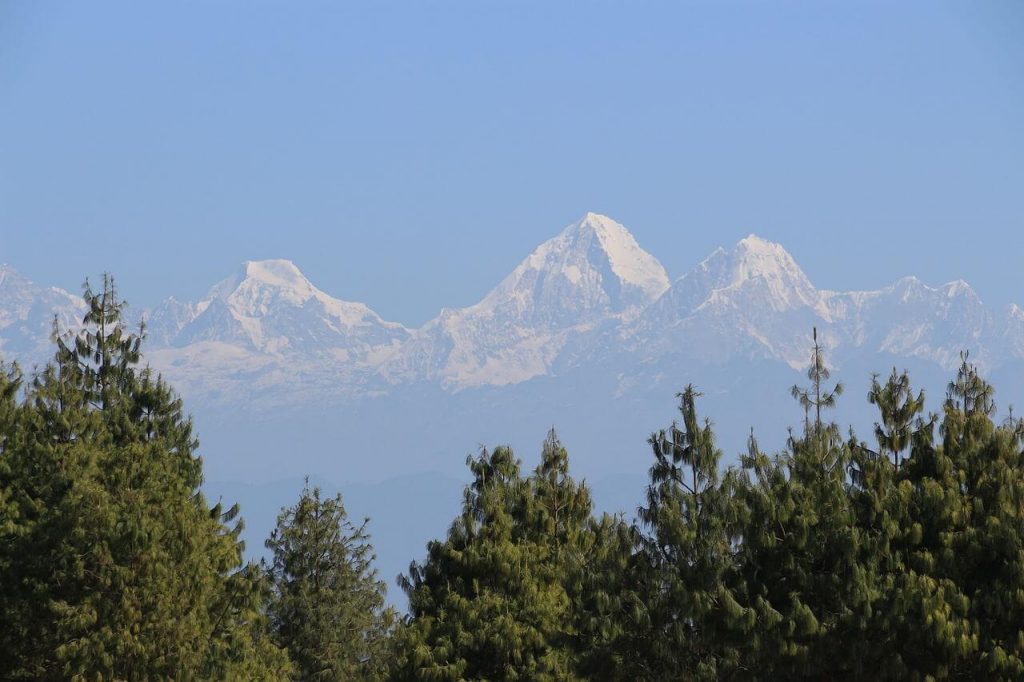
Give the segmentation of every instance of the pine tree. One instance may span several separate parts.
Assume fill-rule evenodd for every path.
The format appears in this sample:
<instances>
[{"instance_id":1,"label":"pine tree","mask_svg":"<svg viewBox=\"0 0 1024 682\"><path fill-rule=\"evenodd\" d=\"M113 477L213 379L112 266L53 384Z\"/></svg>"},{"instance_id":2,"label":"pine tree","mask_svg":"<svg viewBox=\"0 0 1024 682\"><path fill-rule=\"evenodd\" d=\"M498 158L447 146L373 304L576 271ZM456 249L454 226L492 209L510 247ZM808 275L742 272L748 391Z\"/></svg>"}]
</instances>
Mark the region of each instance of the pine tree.
<instances>
[{"instance_id":1,"label":"pine tree","mask_svg":"<svg viewBox=\"0 0 1024 682\"><path fill-rule=\"evenodd\" d=\"M940 428L942 442L937 444L934 435L935 418L915 421L909 435L910 453L897 470L885 457L862 455L858 466L865 474L853 494L864 533L872 539L868 553L878 569L879 594L869 635L871 656L877 661L876 677L888 679L1020 679L1024 673L1022 657L1024 568L1021 556L1024 531L1024 487L1021 434L1012 421L997 427L992 420L994 391L964 354L957 376L949 385ZM884 424L898 423L908 417L904 400L880 400ZM888 441L879 438L884 452ZM897 413L886 419L885 410Z\"/></svg>"},{"instance_id":2,"label":"pine tree","mask_svg":"<svg viewBox=\"0 0 1024 682\"><path fill-rule=\"evenodd\" d=\"M577 668L580 678L619 681L643 679L650 668L640 654L646 649L641 644L649 630L649 620L646 615L644 586L650 585L651 581L645 580L644 561L635 550L638 543L634 529L619 515L604 514L591 522L583 551L584 559L579 581L574 589L573 616L576 632Z\"/></svg>"},{"instance_id":3,"label":"pine tree","mask_svg":"<svg viewBox=\"0 0 1024 682\"><path fill-rule=\"evenodd\" d=\"M801 387L795 384L791 389L791 394L800 404L804 410L805 422L805 435L811 433L812 425L810 418L810 411L814 409L815 417L813 424L814 432L820 431L823 425L821 415L822 409L834 407L838 397L842 395L845 386L840 382L835 384L831 389L827 389L825 385L832 375L824 359L824 349L818 343L816 326L813 330L813 346L810 364L807 371L807 376L811 383L811 387Z\"/></svg>"},{"instance_id":4,"label":"pine tree","mask_svg":"<svg viewBox=\"0 0 1024 682\"><path fill-rule=\"evenodd\" d=\"M900 466L900 454L909 447L914 429L914 421L924 409L924 394L921 390L915 398L910 386L910 379L906 371L899 375L894 367L884 387L878 383L878 375L872 376L872 384L869 394L869 401L879 408L882 422L875 425L875 432L879 447L882 452L892 453L894 467L898 470Z\"/></svg>"},{"instance_id":5,"label":"pine tree","mask_svg":"<svg viewBox=\"0 0 1024 682\"><path fill-rule=\"evenodd\" d=\"M874 577L860 562L861 537L848 493L851 447L841 439L837 425L824 423L821 410L835 406L842 384L828 391L822 387L829 377L823 352L816 335L808 375L813 385L797 395L808 423L803 437L790 437L786 451L770 458L761 452L753 438L736 487L741 520L735 560L739 576L738 600L754 610L756 625L742 650L743 668L752 679L856 679L870 675L860 647L874 595ZM814 422L807 416L809 408L814 408Z\"/></svg>"},{"instance_id":6,"label":"pine tree","mask_svg":"<svg viewBox=\"0 0 1024 682\"><path fill-rule=\"evenodd\" d=\"M682 428L675 423L649 438L655 460L651 468L646 505L638 511L646 532L640 531L642 555L649 569L639 575L647 579L638 602L647 613L646 624L650 630L641 638L650 648L641 655L647 660L637 666L645 679L717 679L734 672L738 664L734 643L753 625L754 612L736 601L731 585L732 555L735 534L730 475L724 483L719 474L720 451L716 448L710 421L700 422L696 409L697 391L689 385L679 396Z\"/></svg>"},{"instance_id":7,"label":"pine tree","mask_svg":"<svg viewBox=\"0 0 1024 682\"><path fill-rule=\"evenodd\" d=\"M199 490L202 462L194 453L197 446L190 422L170 388L147 368L139 369L141 335L125 332L121 320L124 304L119 300L112 279L105 277L102 292L85 287L87 310L82 333L70 339L55 334L58 346L55 361L36 377L27 391L17 445L3 452L10 474L5 483L27 528L3 548L13 587L4 612L28 616L15 625L25 635L6 652L10 676L37 679L148 679L156 677L276 679L287 667L287 657L265 637L261 608L266 587L257 569L242 566L238 509L209 508Z\"/></svg>"},{"instance_id":8,"label":"pine tree","mask_svg":"<svg viewBox=\"0 0 1024 682\"><path fill-rule=\"evenodd\" d=\"M868 399L879 408L881 422L874 427L879 453L851 437L851 484L849 493L860 536L860 568L873 584L871 607L859 646L866 673L876 679L909 679L928 673L920 664L925 659L936 660L929 653L911 614L935 596L921 591L930 584L916 573L910 562L911 553L920 541L920 525L912 514L915 491L913 457L931 444L934 420L925 420L918 416L924 405L923 391L915 397L906 373L898 374L894 369L885 386L879 385L875 374ZM901 461L900 455L909 450L909 456Z\"/></svg>"},{"instance_id":9,"label":"pine tree","mask_svg":"<svg viewBox=\"0 0 1024 682\"><path fill-rule=\"evenodd\" d=\"M992 417L995 412L994 388L982 378L965 353L957 377L949 386L941 432L943 437L942 452L951 462L957 474L954 487L947 494L961 498L962 515L953 518L945 536L938 539L941 546L947 542L949 551L936 556L939 576L956 581L962 593L968 597L973 639L959 644L961 656L977 646L977 654L958 661L955 667L961 675L991 679L1024 679L1024 509L1024 456L1019 430L995 425Z\"/></svg>"},{"instance_id":10,"label":"pine tree","mask_svg":"<svg viewBox=\"0 0 1024 682\"><path fill-rule=\"evenodd\" d=\"M32 533L33 520L25 515L17 484L20 477L18 454L25 449L24 409L18 404L18 394L22 385L22 377L17 365L8 366L0 364L0 670L7 671L10 678L24 677L29 673L23 661L24 642L35 636L41 625L39 614L22 592L20 561L12 549L23 545L22 538Z\"/></svg>"},{"instance_id":11,"label":"pine tree","mask_svg":"<svg viewBox=\"0 0 1024 682\"><path fill-rule=\"evenodd\" d=\"M546 440L541 464L530 478L521 477L519 460L504 446L467 460L474 477L465 494L463 512L452 525L446 540L430 542L426 562L410 566L410 575L401 581L410 599L410 618L403 633L402 658L394 678L404 680L563 680L576 679L579 664L581 612L576 607L585 602L584 563L591 509L589 493L569 476L566 452L552 432Z\"/></svg>"},{"instance_id":12,"label":"pine tree","mask_svg":"<svg viewBox=\"0 0 1024 682\"><path fill-rule=\"evenodd\" d=\"M396 618L393 610L384 606L384 587L372 566L374 558L365 520L358 527L349 520L340 495L324 499L319 488L309 489L308 480L299 500L294 506L282 510L275 529L265 544L273 553L268 571L273 588L269 609L273 638L278 645L287 650L295 667L294 678L301 680L375 680L385 678L390 630Z\"/></svg>"}]
</instances>

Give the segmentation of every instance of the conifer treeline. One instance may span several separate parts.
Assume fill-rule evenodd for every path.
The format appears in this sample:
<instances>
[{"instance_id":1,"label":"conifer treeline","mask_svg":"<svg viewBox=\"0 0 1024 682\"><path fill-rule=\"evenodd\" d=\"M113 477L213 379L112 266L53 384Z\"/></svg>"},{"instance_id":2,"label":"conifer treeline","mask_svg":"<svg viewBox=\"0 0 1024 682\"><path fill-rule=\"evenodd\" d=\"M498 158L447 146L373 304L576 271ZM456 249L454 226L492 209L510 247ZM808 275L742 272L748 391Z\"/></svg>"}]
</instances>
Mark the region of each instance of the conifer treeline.
<instances>
[{"instance_id":1,"label":"conifer treeline","mask_svg":"<svg viewBox=\"0 0 1024 682\"><path fill-rule=\"evenodd\" d=\"M0 679L586 680L1024 679L1024 423L1012 417L997 421L992 390L965 356L938 413L926 413L924 396L903 372L873 379L868 399L880 412L871 445L827 419L843 391L833 383L816 336L806 387L792 387L803 426L777 454L762 453L751 434L748 454L724 468L711 423L698 415L699 392L689 385L679 395L680 420L651 436L649 482L635 521L594 513L588 487L570 476L568 454L552 429L536 467L527 473L508 447L484 450L467 461L473 479L446 537L428 544L426 558L398 580L410 599L404 618L384 606L384 588L373 569L367 525L350 522L341 500L307 488L295 505L283 510L267 546L273 557L261 565L243 563L238 510L208 505L200 492L201 466L190 422L168 385L139 364L141 338L122 329L116 291L108 278L101 292L86 291L85 331L75 338L59 337L55 362L27 381L12 367L0 374Z\"/></svg>"}]
</instances>

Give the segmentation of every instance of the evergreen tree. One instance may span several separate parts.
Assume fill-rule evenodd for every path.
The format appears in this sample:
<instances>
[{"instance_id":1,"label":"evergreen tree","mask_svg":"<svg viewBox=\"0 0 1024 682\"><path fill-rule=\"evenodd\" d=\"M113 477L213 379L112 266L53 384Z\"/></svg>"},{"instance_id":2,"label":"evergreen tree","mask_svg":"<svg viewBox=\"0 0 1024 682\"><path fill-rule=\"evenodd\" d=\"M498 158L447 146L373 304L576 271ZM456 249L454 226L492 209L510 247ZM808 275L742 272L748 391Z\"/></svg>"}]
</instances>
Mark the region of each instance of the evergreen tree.
<instances>
[{"instance_id":1,"label":"evergreen tree","mask_svg":"<svg viewBox=\"0 0 1024 682\"><path fill-rule=\"evenodd\" d=\"M812 424L810 420L810 413L813 408L815 416L813 427L815 432L821 431L822 427L821 411L825 408L833 408L839 396L843 393L844 387L841 382L837 383L829 390L825 384L830 379L831 373L824 359L824 350L818 343L816 326L813 330L813 345L811 361L807 371L807 376L811 383L811 387L801 387L795 384L791 389L791 394L800 404L804 411L805 435L811 432Z\"/></svg>"},{"instance_id":2,"label":"evergreen tree","mask_svg":"<svg viewBox=\"0 0 1024 682\"><path fill-rule=\"evenodd\" d=\"M578 483L570 476L568 453L552 427L542 447L541 461L527 481L526 517L521 541L536 546L536 581L552 587L551 596L562 602L555 607L564 611L562 623L547 636L554 656L562 658L557 667L567 675L574 674L580 664L581 644L580 619L584 617L582 602L585 598L587 573L592 567L588 554L592 547L592 503L589 490L585 484Z\"/></svg>"},{"instance_id":3,"label":"evergreen tree","mask_svg":"<svg viewBox=\"0 0 1024 682\"><path fill-rule=\"evenodd\" d=\"M20 474L17 453L24 450L24 410L16 400L23 381L17 365L9 366L0 364L0 671L9 671L12 678L26 672L21 660L24 643L34 636L41 625L39 615L22 591L19 561L12 548L22 544L22 538L32 532L32 519L25 518L23 507L16 484Z\"/></svg>"},{"instance_id":4,"label":"evergreen tree","mask_svg":"<svg viewBox=\"0 0 1024 682\"><path fill-rule=\"evenodd\" d=\"M295 667L294 678L301 680L376 680L385 677L388 639L395 617L393 610L384 606L385 589L372 566L373 556L366 521L356 527L348 518L340 494L332 498L322 499L319 488L309 489L308 480L299 500L294 506L282 510L275 529L265 544L272 552L272 562L268 569L273 588L269 609L273 638L278 645L286 649Z\"/></svg>"},{"instance_id":5,"label":"evergreen tree","mask_svg":"<svg viewBox=\"0 0 1024 682\"><path fill-rule=\"evenodd\" d=\"M877 375L872 376L872 384L869 394L869 401L879 408L882 422L875 425L875 432L880 450L892 454L894 467L898 470L900 466L900 454L909 447L914 429L914 421L924 409L924 394L921 390L915 398L910 387L910 379L906 371L899 375L894 367L884 387L879 384Z\"/></svg>"},{"instance_id":6,"label":"evergreen tree","mask_svg":"<svg viewBox=\"0 0 1024 682\"><path fill-rule=\"evenodd\" d=\"M945 551L935 557L937 574L955 581L968 600L973 639L960 642L960 653L970 653L975 646L978 652L957 663L957 673L977 678L1000 679L1024 679L1024 455L1019 430L997 426L992 419L995 409L993 387L982 378L965 353L957 377L949 386L941 430L943 438L942 453L954 466L956 478L946 496L959 497L961 515L952 519L943 537L934 538Z\"/></svg>"},{"instance_id":7,"label":"evergreen tree","mask_svg":"<svg viewBox=\"0 0 1024 682\"><path fill-rule=\"evenodd\" d=\"M641 507L638 514L647 532L639 534L646 569L639 576L645 582L639 603L646 612L647 631L637 646L648 645L637 673L646 679L719 679L734 672L738 664L735 644L753 624L754 612L737 603L731 585L735 525L730 476L723 482L719 472L720 451L716 448L710 421L699 422L695 399L701 395L690 385L679 396L682 428L675 423L649 438L655 460L651 468L646 507Z\"/></svg>"},{"instance_id":8,"label":"evergreen tree","mask_svg":"<svg viewBox=\"0 0 1024 682\"><path fill-rule=\"evenodd\" d=\"M603 514L600 518L591 521L583 551L584 559L574 601L573 616L577 633L577 670L581 678L620 681L643 679L651 669L640 655L650 625L646 615L644 587L652 584L646 577L644 561L635 550L638 543L634 529L619 515Z\"/></svg>"},{"instance_id":9,"label":"evergreen tree","mask_svg":"<svg viewBox=\"0 0 1024 682\"><path fill-rule=\"evenodd\" d=\"M266 586L255 566L242 567L237 509L209 508L200 493L201 469L191 425L170 388L147 368L138 369L141 336L124 331L121 319L124 303L119 300L112 279L105 277L102 292L85 287L87 310L83 331L71 339L55 334L58 346L55 361L38 375L28 388L15 443L4 443L7 494L14 500L24 528L4 543L5 614L13 614L18 639L2 654L9 677L30 679L277 678L287 669L287 657L265 637L261 609Z\"/></svg>"},{"instance_id":10,"label":"evergreen tree","mask_svg":"<svg viewBox=\"0 0 1024 682\"><path fill-rule=\"evenodd\" d=\"M870 649L880 679L1020 679L1024 673L1021 663L1022 619L1020 591L1024 586L1024 567L1021 559L1024 518L1021 433L1012 420L998 427L992 422L994 391L964 354L956 379L950 383L941 421L941 444L934 437L935 416L928 420L916 419L909 433L909 456L899 468L863 448L858 467L865 473L853 495L865 534L872 540L866 553L878 569L879 597L875 603ZM907 424L910 399L909 383L901 379L903 398L878 400L884 425ZM892 452L890 431L879 436L881 450Z\"/></svg>"},{"instance_id":11,"label":"evergreen tree","mask_svg":"<svg viewBox=\"0 0 1024 682\"><path fill-rule=\"evenodd\" d=\"M581 637L579 633L580 612L575 608L585 601L583 560L591 509L588 491L569 477L566 452L552 432L546 442L541 465L528 480L521 476L520 463L506 446L467 460L474 477L465 494L463 511L451 527L446 540L430 542L426 563L411 565L409 576L400 580L410 599L410 618L403 633L402 656L394 679L452 680L473 679L504 680L575 680Z\"/></svg>"},{"instance_id":12,"label":"evergreen tree","mask_svg":"<svg viewBox=\"0 0 1024 682\"><path fill-rule=\"evenodd\" d=\"M842 384L828 391L822 387L830 376L816 335L808 375L813 385L796 396L805 411L814 408L814 421L808 424L803 437L790 437L786 451L770 458L761 452L753 438L736 488L741 520L735 567L740 572L738 600L756 612L756 624L742 650L744 677L759 679L871 678L861 645L874 597L874 577L861 562L861 539L848 491L852 455L849 445L842 440L837 426L822 421L822 410L834 406Z\"/></svg>"}]
</instances>

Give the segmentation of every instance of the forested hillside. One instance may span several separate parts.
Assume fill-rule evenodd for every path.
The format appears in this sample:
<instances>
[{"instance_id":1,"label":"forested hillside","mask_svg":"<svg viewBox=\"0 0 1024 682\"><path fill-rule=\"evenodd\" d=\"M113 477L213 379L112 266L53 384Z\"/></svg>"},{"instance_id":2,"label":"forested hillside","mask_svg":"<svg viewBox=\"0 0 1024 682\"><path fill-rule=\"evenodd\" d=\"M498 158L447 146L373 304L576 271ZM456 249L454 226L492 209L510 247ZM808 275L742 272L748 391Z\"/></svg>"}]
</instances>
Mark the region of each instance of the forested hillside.
<instances>
[{"instance_id":1,"label":"forested hillside","mask_svg":"<svg viewBox=\"0 0 1024 682\"><path fill-rule=\"evenodd\" d=\"M145 330L128 329L112 279L98 291L86 287L84 324L72 335L56 327L54 360L29 376L12 365L0 372L0 679L576 680L1024 679L1024 423L1009 410L997 411L994 391L964 353L944 396L926 396L898 369L875 376L868 396L845 395L816 336L805 383L791 388L798 423L779 452L763 452L751 432L748 452L736 465L725 467L713 425L700 411L701 387L681 386L678 420L649 436L648 484L635 521L595 510L587 484L572 477L569 454L553 429L526 465L507 447L484 448L467 462L472 479L446 537L432 541L398 581L410 600L407 614L385 607L383 580L373 568L372 525L337 497L307 486L297 501L281 510L264 563L245 563L239 535L245 510L208 504L201 492L203 462L187 411L171 387L143 362ZM858 434L840 426L844 403L866 400L878 411L874 434Z\"/></svg>"}]
</instances>

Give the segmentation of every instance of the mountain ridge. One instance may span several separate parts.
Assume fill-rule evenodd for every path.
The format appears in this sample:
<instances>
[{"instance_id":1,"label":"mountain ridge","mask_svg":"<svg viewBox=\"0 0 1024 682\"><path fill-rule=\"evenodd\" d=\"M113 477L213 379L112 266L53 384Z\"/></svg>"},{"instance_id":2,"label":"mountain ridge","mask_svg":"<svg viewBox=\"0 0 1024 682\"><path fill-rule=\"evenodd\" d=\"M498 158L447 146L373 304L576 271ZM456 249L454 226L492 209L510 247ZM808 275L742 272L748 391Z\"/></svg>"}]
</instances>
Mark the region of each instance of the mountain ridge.
<instances>
[{"instance_id":1,"label":"mountain ridge","mask_svg":"<svg viewBox=\"0 0 1024 682\"><path fill-rule=\"evenodd\" d=\"M720 247L674 281L623 225L603 215L589 212L532 251L480 301L463 308L447 308L414 330L383 318L365 304L336 298L316 288L293 262L283 259L247 261L195 303L169 299L140 315L147 321L150 344L146 357L187 392L201 397L247 395L258 405L271 406L281 399L302 400L382 394L412 383L435 383L450 392L487 386L505 387L591 365L605 370L670 362L723 364L735 359L779 362L796 369L806 363L810 329L817 326L837 366L874 352L924 360L949 370L966 347L983 367L1024 357L1024 309L1014 304L1002 312L990 310L963 279L935 287L908 275L881 289L843 292L817 288L783 246L750 233L730 250ZM59 289L37 286L8 265L0 268L0 354L40 361L49 337L45 317L73 329L82 299Z\"/></svg>"}]
</instances>

